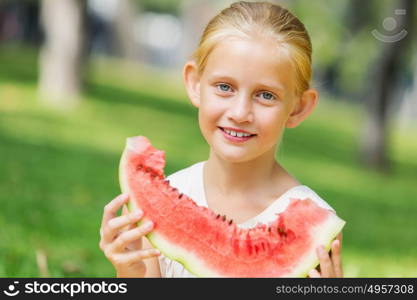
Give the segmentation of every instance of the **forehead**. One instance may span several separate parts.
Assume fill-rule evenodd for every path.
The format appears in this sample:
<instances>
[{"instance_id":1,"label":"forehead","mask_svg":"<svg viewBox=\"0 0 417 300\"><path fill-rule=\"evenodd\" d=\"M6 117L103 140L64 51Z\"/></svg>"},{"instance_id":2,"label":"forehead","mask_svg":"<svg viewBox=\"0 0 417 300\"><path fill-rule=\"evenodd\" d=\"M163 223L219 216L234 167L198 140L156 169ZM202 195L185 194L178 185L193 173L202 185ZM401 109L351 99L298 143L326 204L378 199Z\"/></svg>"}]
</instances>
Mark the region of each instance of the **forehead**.
<instances>
[{"instance_id":1,"label":"forehead","mask_svg":"<svg viewBox=\"0 0 417 300\"><path fill-rule=\"evenodd\" d=\"M246 39L238 38L228 38L218 43L208 57L206 66L204 72L208 76L223 75L234 79L242 83L273 83L281 86L286 89L291 90L294 85L294 76L291 61L285 48L278 46L277 42L271 39L259 38L250 38Z\"/></svg>"}]
</instances>

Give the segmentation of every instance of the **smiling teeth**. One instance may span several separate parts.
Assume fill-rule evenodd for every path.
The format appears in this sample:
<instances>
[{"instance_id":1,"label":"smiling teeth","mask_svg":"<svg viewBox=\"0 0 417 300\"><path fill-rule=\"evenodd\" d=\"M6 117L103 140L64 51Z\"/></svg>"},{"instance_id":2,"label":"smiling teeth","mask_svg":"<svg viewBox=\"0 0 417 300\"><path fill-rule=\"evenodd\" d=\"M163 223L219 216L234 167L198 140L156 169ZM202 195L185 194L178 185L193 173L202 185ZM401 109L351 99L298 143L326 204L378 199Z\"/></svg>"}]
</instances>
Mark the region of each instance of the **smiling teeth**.
<instances>
[{"instance_id":1,"label":"smiling teeth","mask_svg":"<svg viewBox=\"0 0 417 300\"><path fill-rule=\"evenodd\" d=\"M252 135L250 134L239 132L237 132L226 129L224 129L225 132L230 135L236 137L248 137Z\"/></svg>"}]
</instances>

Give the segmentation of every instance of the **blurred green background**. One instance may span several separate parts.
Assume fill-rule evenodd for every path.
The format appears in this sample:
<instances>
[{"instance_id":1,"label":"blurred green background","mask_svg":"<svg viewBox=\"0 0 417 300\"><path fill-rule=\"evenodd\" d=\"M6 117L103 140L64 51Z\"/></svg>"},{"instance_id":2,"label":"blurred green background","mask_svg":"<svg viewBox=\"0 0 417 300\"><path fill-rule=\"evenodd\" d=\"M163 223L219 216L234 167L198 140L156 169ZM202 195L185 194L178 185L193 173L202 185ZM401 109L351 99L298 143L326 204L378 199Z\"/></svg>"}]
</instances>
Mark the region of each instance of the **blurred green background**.
<instances>
[{"instance_id":1,"label":"blurred green background","mask_svg":"<svg viewBox=\"0 0 417 300\"><path fill-rule=\"evenodd\" d=\"M39 22L39 13L44 1L2 1L0 8L0 277L108 277L116 274L99 248L99 229L104 205L120 193L118 178L118 163L127 136L144 135L149 137L155 146L166 152L168 174L207 158L208 147L199 130L196 110L188 101L182 84L181 67L196 42L204 22L229 1L115 1L131 5L129 11L134 11L134 33L115 30L119 17L102 17L92 1L78 7L87 21L81 26L85 41L80 67L75 76L81 81L77 89L63 87L51 93L42 86L42 54L55 47ZM371 1L353 18L361 4L354 0L328 1L278 1L289 8L304 22L312 37L314 52L315 87L321 92L320 104L312 116L296 129L288 129L276 158L302 182L317 191L347 222L344 232L343 254L345 275L349 277L417 277L417 103L417 67L415 33L407 27L409 35L395 43L380 42L372 33L373 29L393 35L387 28L389 16L394 17L399 27L403 18L415 14L415 7L407 7L406 16L395 12L409 1ZM366 128L382 106L386 112L380 125L384 142L367 148ZM402 60L394 60L394 69L388 69L390 94L379 92L388 83L379 77L384 61L377 60L400 48ZM371 99L374 92L388 101L383 106L373 105ZM178 38L167 42L175 33L165 33L176 24ZM121 46L123 39L133 37L133 45Z\"/></svg>"}]
</instances>

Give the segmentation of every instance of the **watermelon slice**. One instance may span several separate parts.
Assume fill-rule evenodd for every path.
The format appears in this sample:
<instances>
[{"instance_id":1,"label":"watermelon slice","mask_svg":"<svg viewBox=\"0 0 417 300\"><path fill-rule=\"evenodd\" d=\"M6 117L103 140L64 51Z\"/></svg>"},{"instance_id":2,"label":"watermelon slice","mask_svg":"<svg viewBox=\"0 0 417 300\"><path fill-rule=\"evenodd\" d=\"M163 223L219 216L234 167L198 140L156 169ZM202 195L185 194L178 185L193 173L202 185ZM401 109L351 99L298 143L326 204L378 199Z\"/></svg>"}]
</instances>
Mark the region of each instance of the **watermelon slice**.
<instances>
[{"instance_id":1,"label":"watermelon slice","mask_svg":"<svg viewBox=\"0 0 417 300\"><path fill-rule=\"evenodd\" d=\"M315 250L321 243L329 249L331 242L342 229L345 222L336 216L332 211L322 208L309 199L292 199L284 212L280 213L274 221L268 224L259 224L255 227L247 229L241 228L224 216L217 215L209 209L198 205L190 198L169 185L168 181L164 179L165 153L154 148L146 137L140 136L128 138L120 163L120 182L122 191L130 195L129 207L134 210L139 207L145 212L142 221L149 219L154 222L154 230L146 236L153 246L157 248L166 256L181 263L185 268L197 276L208 277L306 277L309 271L317 266L319 262Z\"/></svg>"}]
</instances>

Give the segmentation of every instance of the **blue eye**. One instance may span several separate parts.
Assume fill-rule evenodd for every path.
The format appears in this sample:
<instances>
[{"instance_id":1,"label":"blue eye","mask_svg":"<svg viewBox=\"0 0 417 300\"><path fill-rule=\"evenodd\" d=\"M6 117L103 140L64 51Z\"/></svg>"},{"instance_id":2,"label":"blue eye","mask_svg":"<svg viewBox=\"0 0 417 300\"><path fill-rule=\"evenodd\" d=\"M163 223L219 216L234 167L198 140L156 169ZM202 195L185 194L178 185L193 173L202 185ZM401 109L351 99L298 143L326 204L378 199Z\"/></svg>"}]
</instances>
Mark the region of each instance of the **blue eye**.
<instances>
[{"instance_id":1,"label":"blue eye","mask_svg":"<svg viewBox=\"0 0 417 300\"><path fill-rule=\"evenodd\" d=\"M217 86L220 90L224 92L228 92L230 90L230 86L226 84L218 84Z\"/></svg>"},{"instance_id":2,"label":"blue eye","mask_svg":"<svg viewBox=\"0 0 417 300\"><path fill-rule=\"evenodd\" d=\"M268 92L263 92L260 94L264 96L262 97L266 100L271 100L275 98L276 97L272 94Z\"/></svg>"}]
</instances>

